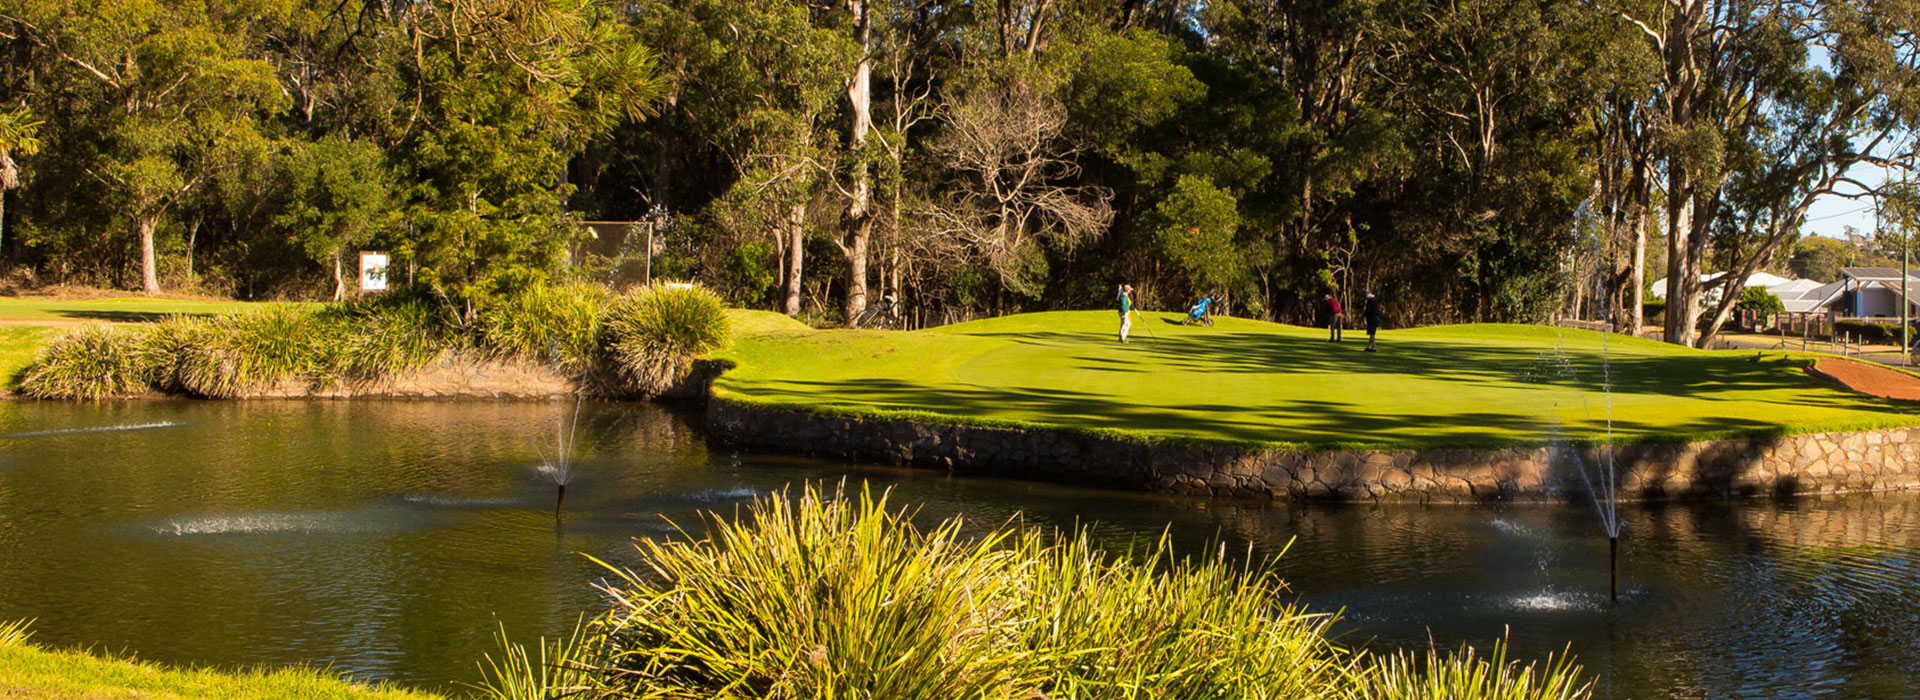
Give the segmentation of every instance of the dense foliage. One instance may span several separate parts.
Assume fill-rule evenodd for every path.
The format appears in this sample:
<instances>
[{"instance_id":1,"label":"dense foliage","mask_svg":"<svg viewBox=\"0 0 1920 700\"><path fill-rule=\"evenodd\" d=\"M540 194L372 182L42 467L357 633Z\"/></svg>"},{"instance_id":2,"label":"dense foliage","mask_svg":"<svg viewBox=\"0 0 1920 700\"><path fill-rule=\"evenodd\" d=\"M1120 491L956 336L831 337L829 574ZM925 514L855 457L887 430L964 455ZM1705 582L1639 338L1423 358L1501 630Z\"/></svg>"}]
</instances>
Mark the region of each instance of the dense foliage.
<instances>
[{"instance_id":1,"label":"dense foliage","mask_svg":"<svg viewBox=\"0 0 1920 700\"><path fill-rule=\"evenodd\" d=\"M680 699L763 699L890 698L898 700L1228 698L1496 698L1556 700L1588 697L1578 669L1563 659L1540 668L1467 653L1378 659L1342 650L1325 636L1333 618L1297 608L1282 582L1263 566L1237 563L1221 552L1194 558L1177 556L1165 540L1124 557L1100 550L1084 532L1058 533L1003 526L978 535L956 517L922 530L911 512L890 508L884 497L807 490L759 498L741 518L704 520L705 536L641 541L645 572L616 570L624 579L608 589L614 604L571 639L533 653L518 647L488 667L491 695L502 698L617 697Z\"/></svg>"},{"instance_id":2,"label":"dense foliage","mask_svg":"<svg viewBox=\"0 0 1920 700\"><path fill-rule=\"evenodd\" d=\"M1913 0L1648 1L900 0L285 0L89 2L0 0L0 176L4 254L19 280L199 290L248 298L343 296L359 249L391 251L396 283L420 288L464 330L530 284L696 278L736 303L832 321L890 294L915 322L1012 311L1105 306L1116 282L1132 282L1146 307L1175 308L1213 291L1238 315L1304 321L1324 293L1381 292L1391 323L1541 319L1562 311L1632 322L1650 278L1668 277L1687 318L1699 312L1701 270L1832 269L1819 245L1793 248L1814 197L1860 193L1854 165L1906 165L1901 138L1914 105ZM1707 327L1716 329L1738 295L1723 295ZM647 227L579 226L580 221L650 221ZM1693 324L1678 324L1673 340L1693 341Z\"/></svg>"}]
</instances>

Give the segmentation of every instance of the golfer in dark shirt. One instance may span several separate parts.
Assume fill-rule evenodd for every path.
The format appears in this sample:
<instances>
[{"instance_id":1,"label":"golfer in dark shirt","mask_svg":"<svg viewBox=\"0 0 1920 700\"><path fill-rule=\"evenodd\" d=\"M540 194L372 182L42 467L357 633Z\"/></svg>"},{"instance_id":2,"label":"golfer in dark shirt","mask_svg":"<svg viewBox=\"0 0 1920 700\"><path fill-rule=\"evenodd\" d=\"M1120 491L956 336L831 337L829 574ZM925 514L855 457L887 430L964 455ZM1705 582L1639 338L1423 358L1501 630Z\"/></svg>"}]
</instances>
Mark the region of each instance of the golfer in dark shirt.
<instances>
[{"instance_id":1,"label":"golfer in dark shirt","mask_svg":"<svg viewBox=\"0 0 1920 700\"><path fill-rule=\"evenodd\" d=\"M1381 322L1382 316L1381 306L1378 298L1371 291L1367 291L1363 309L1368 337L1368 343L1364 351L1371 352L1376 352L1376 335Z\"/></svg>"}]
</instances>

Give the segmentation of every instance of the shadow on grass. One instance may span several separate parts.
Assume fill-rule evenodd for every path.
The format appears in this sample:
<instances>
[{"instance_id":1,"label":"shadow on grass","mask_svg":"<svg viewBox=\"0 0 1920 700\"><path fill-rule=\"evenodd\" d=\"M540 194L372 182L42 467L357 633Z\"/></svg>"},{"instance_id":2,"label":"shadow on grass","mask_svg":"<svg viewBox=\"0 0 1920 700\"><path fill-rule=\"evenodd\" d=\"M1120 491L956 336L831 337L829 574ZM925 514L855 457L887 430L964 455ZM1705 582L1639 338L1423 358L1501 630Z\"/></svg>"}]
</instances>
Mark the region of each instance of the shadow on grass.
<instances>
[{"instance_id":1,"label":"shadow on grass","mask_svg":"<svg viewBox=\"0 0 1920 700\"><path fill-rule=\"evenodd\" d=\"M1378 353L1361 353L1359 343L1339 344L1281 334L1227 331L1197 335L1165 336L1134 344L1151 357L1145 362L1171 373L1380 373L1405 375L1426 380L1481 384L1534 385L1596 391L1609 384L1613 393L1682 397L1706 401L1765 399L1714 396L1722 392L1795 391L1791 405L1911 410L1910 406L1841 394L1809 395L1802 390L1824 386L1800 372L1777 363L1753 362L1741 357L1694 353L1663 355L1620 353L1605 358L1585 347L1566 350L1536 345L1492 345L1385 337ZM981 333L977 335L1026 344L1067 349L1084 349L1084 340L1061 332ZM1111 359L1076 354L1082 369L1107 369Z\"/></svg>"},{"instance_id":2,"label":"shadow on grass","mask_svg":"<svg viewBox=\"0 0 1920 700\"><path fill-rule=\"evenodd\" d=\"M214 312L175 311L161 312L110 310L69 310L63 309L48 312L62 317L113 322L157 322L173 316L212 316Z\"/></svg>"}]
</instances>

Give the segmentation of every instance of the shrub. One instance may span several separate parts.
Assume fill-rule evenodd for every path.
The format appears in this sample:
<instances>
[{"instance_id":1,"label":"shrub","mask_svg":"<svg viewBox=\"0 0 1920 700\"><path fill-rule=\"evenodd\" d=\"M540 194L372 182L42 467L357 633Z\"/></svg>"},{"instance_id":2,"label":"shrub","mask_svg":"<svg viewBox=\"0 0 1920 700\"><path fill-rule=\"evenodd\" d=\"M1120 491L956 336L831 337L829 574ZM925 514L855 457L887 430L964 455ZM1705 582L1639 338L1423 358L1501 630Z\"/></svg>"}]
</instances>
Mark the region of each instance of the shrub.
<instances>
[{"instance_id":1,"label":"shrub","mask_svg":"<svg viewBox=\"0 0 1920 700\"><path fill-rule=\"evenodd\" d=\"M332 332L337 332L341 342L328 347L325 369L334 376L361 380L378 378L417 368L427 363L449 344L445 325L439 321L430 302L414 298L391 297L358 302L327 309L321 314L323 323Z\"/></svg>"},{"instance_id":2,"label":"shrub","mask_svg":"<svg viewBox=\"0 0 1920 700\"><path fill-rule=\"evenodd\" d=\"M1784 303L1775 295L1763 287L1748 287L1743 290L1741 299L1735 304L1739 310L1753 312L1760 316L1766 316L1785 312Z\"/></svg>"},{"instance_id":3,"label":"shrub","mask_svg":"<svg viewBox=\"0 0 1920 700\"><path fill-rule=\"evenodd\" d=\"M690 369L694 359L724 346L730 336L729 322L721 299L703 286L656 284L616 297L607 307L601 326L601 345L608 363L624 384L641 394L659 394L682 380Z\"/></svg>"},{"instance_id":4,"label":"shrub","mask_svg":"<svg viewBox=\"0 0 1920 700\"><path fill-rule=\"evenodd\" d=\"M606 302L605 295L599 288L583 284L556 286L544 285L529 285L520 292L493 300L479 313L478 345L498 355L559 365L564 371L579 371L585 369L593 355L596 319Z\"/></svg>"},{"instance_id":5,"label":"shrub","mask_svg":"<svg viewBox=\"0 0 1920 700\"><path fill-rule=\"evenodd\" d=\"M1495 644L1490 658L1481 658L1468 646L1453 654L1443 655L1431 648L1422 654L1396 653L1385 657L1370 666L1355 696L1359 700L1570 700L1589 696L1591 687L1578 681L1578 671L1567 654L1549 658L1544 666L1508 661L1506 643L1502 641Z\"/></svg>"},{"instance_id":6,"label":"shrub","mask_svg":"<svg viewBox=\"0 0 1920 700\"><path fill-rule=\"evenodd\" d=\"M607 590L614 604L573 640L541 650L562 668L537 674L526 650L510 651L484 690L497 698L530 698L557 688L582 697L771 699L880 698L896 699L1157 698L1582 698L1577 669L1564 660L1541 670L1506 663L1502 646L1488 662L1466 653L1420 670L1395 657L1378 668L1326 641L1330 616L1308 614L1284 601L1292 597L1265 566L1231 564L1223 549L1198 559L1176 557L1165 539L1138 557L1113 557L1091 546L1083 531L1068 536L1004 527L970 538L958 517L921 530L908 511L890 510L885 497L826 495L807 487L794 499L784 492L756 500L745 515L730 521L706 515L702 537L642 542L645 575L616 569L621 581Z\"/></svg>"},{"instance_id":7,"label":"shrub","mask_svg":"<svg viewBox=\"0 0 1920 700\"><path fill-rule=\"evenodd\" d=\"M1834 338L1849 337L1859 342L1899 344L1902 337L1901 326L1897 323L1881 323L1858 321L1838 321L1834 323Z\"/></svg>"},{"instance_id":8,"label":"shrub","mask_svg":"<svg viewBox=\"0 0 1920 700\"><path fill-rule=\"evenodd\" d=\"M313 310L290 305L275 305L256 312L218 316L202 321L189 321L172 330L174 337L155 336L156 353L177 352L173 374L174 384L190 393L209 398L234 398L255 394L285 379L302 378L318 382L330 379L328 354L338 343L338 330L321 321Z\"/></svg>"},{"instance_id":9,"label":"shrub","mask_svg":"<svg viewBox=\"0 0 1920 700\"><path fill-rule=\"evenodd\" d=\"M134 394L145 391L149 374L141 348L143 332L102 325L86 325L68 332L52 340L25 371L21 383L21 392L36 398L97 400Z\"/></svg>"}]
</instances>

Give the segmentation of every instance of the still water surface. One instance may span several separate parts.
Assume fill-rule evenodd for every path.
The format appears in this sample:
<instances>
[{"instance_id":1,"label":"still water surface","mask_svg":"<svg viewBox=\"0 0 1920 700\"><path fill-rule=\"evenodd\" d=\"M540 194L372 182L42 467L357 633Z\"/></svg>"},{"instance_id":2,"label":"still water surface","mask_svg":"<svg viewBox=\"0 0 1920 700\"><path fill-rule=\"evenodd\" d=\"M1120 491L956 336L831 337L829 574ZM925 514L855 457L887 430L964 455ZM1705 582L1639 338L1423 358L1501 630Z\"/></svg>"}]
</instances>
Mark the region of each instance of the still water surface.
<instances>
[{"instance_id":1,"label":"still water surface","mask_svg":"<svg viewBox=\"0 0 1920 700\"><path fill-rule=\"evenodd\" d=\"M496 621L517 637L560 633L599 602L590 585L604 576L581 552L619 564L635 562L632 538L665 536L703 511L733 512L753 497L801 480L866 480L933 518L958 514L990 526L1020 513L1030 523L1089 526L1115 548L1168 531L1187 551L1204 552L1213 541L1266 556L1289 549L1277 565L1307 605L1344 612L1341 641L1379 649L1488 642L1507 634L1519 655L1535 659L1568 646L1597 677L1604 698L1920 697L1920 498L1909 496L1623 508L1623 601L1615 608L1606 602L1606 544L1592 510L1574 507L1313 506L1197 500L745 454L708 446L685 415L646 405L588 405L565 526L552 523L553 488L533 469L552 445L561 403L282 402L0 403L0 619L33 618L39 643L127 652L166 662L227 665L315 662L355 676L444 689L475 678L474 661L491 648Z\"/></svg>"}]
</instances>

